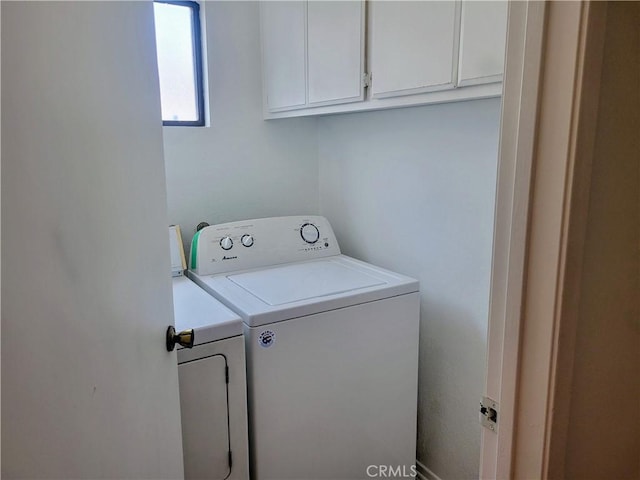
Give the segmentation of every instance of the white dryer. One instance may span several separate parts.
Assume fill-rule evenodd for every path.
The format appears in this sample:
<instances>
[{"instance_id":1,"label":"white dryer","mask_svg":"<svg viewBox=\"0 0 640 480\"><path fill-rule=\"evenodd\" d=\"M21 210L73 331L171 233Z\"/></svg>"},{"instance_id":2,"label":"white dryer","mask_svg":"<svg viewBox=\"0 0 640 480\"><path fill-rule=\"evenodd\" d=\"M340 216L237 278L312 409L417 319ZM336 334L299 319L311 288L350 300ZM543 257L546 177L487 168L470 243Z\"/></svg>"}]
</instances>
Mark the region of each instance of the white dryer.
<instances>
[{"instance_id":1,"label":"white dryer","mask_svg":"<svg viewBox=\"0 0 640 480\"><path fill-rule=\"evenodd\" d=\"M185 479L234 480L249 480L246 369L242 321L239 317L184 276L177 276L173 281L175 327L177 331L194 329L194 345L191 349L179 347L177 354L179 381Z\"/></svg>"},{"instance_id":2,"label":"white dryer","mask_svg":"<svg viewBox=\"0 0 640 480\"><path fill-rule=\"evenodd\" d=\"M239 314L243 321L246 342L251 476L254 480L316 479L347 480L364 479L380 471L379 466L398 468L409 474L415 465L416 432L419 310L418 281L342 255L330 225L323 216L296 216L261 219L211 226L199 231L192 243L189 276L205 290Z\"/></svg>"}]
</instances>

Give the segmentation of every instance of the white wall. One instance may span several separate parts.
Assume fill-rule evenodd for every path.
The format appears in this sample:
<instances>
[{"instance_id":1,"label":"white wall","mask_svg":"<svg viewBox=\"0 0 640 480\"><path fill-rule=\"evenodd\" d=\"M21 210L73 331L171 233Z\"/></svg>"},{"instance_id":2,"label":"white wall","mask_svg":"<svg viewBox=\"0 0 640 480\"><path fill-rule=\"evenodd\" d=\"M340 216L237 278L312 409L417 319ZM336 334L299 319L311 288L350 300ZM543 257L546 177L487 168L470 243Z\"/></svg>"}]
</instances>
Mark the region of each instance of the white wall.
<instances>
[{"instance_id":1,"label":"white wall","mask_svg":"<svg viewBox=\"0 0 640 480\"><path fill-rule=\"evenodd\" d=\"M500 99L485 100L396 110L325 117L318 120L319 141L320 212L331 221L344 253L419 278L421 287L421 311L418 452L418 459L442 479L478 478L480 448L479 401L483 391L496 171Z\"/></svg>"},{"instance_id":2,"label":"white wall","mask_svg":"<svg viewBox=\"0 0 640 480\"><path fill-rule=\"evenodd\" d=\"M316 119L312 118L265 122L262 118L262 90L259 27L259 5L255 2L208 2L203 5L207 40L211 126L202 128L164 127L165 157L167 176L169 222L181 225L187 246L199 221L215 223L252 218L293 214L316 213L318 209Z\"/></svg>"}]
</instances>

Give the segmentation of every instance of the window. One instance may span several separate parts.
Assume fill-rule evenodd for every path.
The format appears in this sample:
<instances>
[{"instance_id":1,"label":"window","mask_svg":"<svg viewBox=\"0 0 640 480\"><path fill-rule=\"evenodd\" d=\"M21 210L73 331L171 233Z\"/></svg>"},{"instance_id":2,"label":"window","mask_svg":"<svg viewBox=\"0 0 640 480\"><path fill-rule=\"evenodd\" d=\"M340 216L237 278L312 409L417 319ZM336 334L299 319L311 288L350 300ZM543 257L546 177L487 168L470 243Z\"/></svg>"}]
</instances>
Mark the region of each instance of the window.
<instances>
[{"instance_id":1,"label":"window","mask_svg":"<svg viewBox=\"0 0 640 480\"><path fill-rule=\"evenodd\" d=\"M154 11L158 69L159 75L163 126L204 126L204 105L201 36L199 6L196 2L182 1L156 0L154 4Z\"/></svg>"}]
</instances>

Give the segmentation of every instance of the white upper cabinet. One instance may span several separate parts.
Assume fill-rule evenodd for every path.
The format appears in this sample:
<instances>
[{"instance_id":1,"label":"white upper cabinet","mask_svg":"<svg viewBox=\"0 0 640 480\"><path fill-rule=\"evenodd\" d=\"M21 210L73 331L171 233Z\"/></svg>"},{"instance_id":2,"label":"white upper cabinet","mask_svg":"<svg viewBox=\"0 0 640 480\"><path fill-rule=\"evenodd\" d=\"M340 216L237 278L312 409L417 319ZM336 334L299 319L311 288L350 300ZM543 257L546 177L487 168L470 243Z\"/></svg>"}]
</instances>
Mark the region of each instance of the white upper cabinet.
<instances>
[{"instance_id":1,"label":"white upper cabinet","mask_svg":"<svg viewBox=\"0 0 640 480\"><path fill-rule=\"evenodd\" d=\"M482 83L501 82L502 78L504 63L508 5L506 1L463 1L462 5L460 50L458 74L458 86L476 85Z\"/></svg>"},{"instance_id":2,"label":"white upper cabinet","mask_svg":"<svg viewBox=\"0 0 640 480\"><path fill-rule=\"evenodd\" d=\"M419 93L454 88L459 32L459 3L450 1L439 2L425 1L377 1L370 4L371 30L370 34L372 87L372 98L380 98Z\"/></svg>"},{"instance_id":3,"label":"white upper cabinet","mask_svg":"<svg viewBox=\"0 0 640 480\"><path fill-rule=\"evenodd\" d=\"M289 2L281 1L260 2L261 12L261 27L263 58L264 93L266 98L266 103L269 111L277 111L305 107L306 100L306 2L294 1Z\"/></svg>"},{"instance_id":4,"label":"white upper cabinet","mask_svg":"<svg viewBox=\"0 0 640 480\"><path fill-rule=\"evenodd\" d=\"M299 109L312 106L329 105L364 100L363 76L364 70L364 23L365 13L363 1L285 1L261 2L261 33L262 37L264 88L267 113Z\"/></svg>"},{"instance_id":5,"label":"white upper cabinet","mask_svg":"<svg viewBox=\"0 0 640 480\"><path fill-rule=\"evenodd\" d=\"M276 118L393 108L500 96L505 49L508 1L504 1L358 0L333 1L305 0L301 1L261 1L261 18L264 82L264 118Z\"/></svg>"},{"instance_id":6,"label":"white upper cabinet","mask_svg":"<svg viewBox=\"0 0 640 480\"><path fill-rule=\"evenodd\" d=\"M308 6L308 36L307 40L308 50L308 101L310 105L333 104L364 100L363 74L364 70L364 1L309 1Z\"/></svg>"}]
</instances>

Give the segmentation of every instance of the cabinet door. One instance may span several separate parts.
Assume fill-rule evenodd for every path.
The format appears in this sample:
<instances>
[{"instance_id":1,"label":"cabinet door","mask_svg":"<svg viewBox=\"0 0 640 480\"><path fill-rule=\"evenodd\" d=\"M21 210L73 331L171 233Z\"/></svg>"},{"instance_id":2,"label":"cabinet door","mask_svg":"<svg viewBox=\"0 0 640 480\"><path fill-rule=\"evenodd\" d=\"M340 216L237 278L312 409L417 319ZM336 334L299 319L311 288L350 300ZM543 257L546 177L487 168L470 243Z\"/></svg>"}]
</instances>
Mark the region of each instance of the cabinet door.
<instances>
[{"instance_id":1,"label":"cabinet door","mask_svg":"<svg viewBox=\"0 0 640 480\"><path fill-rule=\"evenodd\" d=\"M458 73L458 85L463 86L502 81L504 63L508 5L506 1L464 1L462 7L460 58Z\"/></svg>"},{"instance_id":2,"label":"cabinet door","mask_svg":"<svg viewBox=\"0 0 640 480\"><path fill-rule=\"evenodd\" d=\"M267 110L272 112L304 107L306 103L306 2L296 1L269 1L260 3L261 11L261 30L263 54L263 64L264 86Z\"/></svg>"},{"instance_id":3,"label":"cabinet door","mask_svg":"<svg viewBox=\"0 0 640 480\"><path fill-rule=\"evenodd\" d=\"M457 53L459 33L459 2L403 1L380 1L370 3L371 19L371 51L372 97L377 98L397 96L453 88L457 64Z\"/></svg>"},{"instance_id":4,"label":"cabinet door","mask_svg":"<svg viewBox=\"0 0 640 480\"><path fill-rule=\"evenodd\" d=\"M223 480L230 475L229 455L230 451L226 375L226 362L223 355L215 355L210 357L185 363L178 365L183 443L185 479L200 479Z\"/></svg>"},{"instance_id":5,"label":"cabinet door","mask_svg":"<svg viewBox=\"0 0 640 480\"><path fill-rule=\"evenodd\" d=\"M364 70L364 1L312 1L308 3L308 99L310 105L335 104L364 100L364 90L362 78Z\"/></svg>"}]
</instances>

